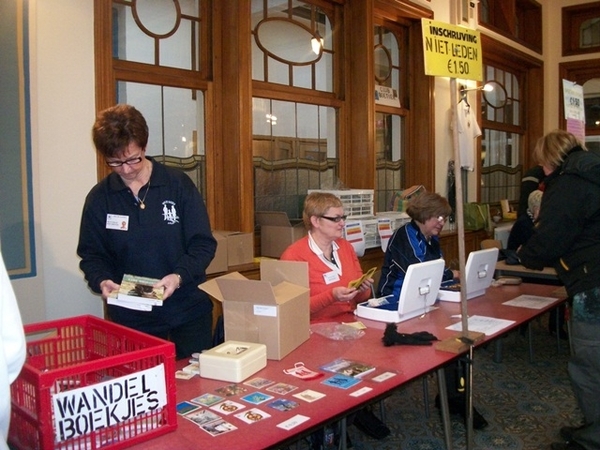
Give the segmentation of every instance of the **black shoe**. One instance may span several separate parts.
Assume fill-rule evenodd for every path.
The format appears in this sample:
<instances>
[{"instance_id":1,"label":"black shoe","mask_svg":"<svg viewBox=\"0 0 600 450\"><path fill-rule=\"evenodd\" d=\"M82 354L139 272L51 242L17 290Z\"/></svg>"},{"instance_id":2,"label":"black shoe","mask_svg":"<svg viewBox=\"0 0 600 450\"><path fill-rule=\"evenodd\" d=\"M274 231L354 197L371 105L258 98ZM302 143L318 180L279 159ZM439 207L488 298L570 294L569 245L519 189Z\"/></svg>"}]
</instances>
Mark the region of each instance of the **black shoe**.
<instances>
[{"instance_id":1,"label":"black shoe","mask_svg":"<svg viewBox=\"0 0 600 450\"><path fill-rule=\"evenodd\" d=\"M466 408L465 399L462 397L457 397L448 399L449 409L450 414L459 415L466 423ZM488 424L487 420L479 413L475 407L473 407L473 429L480 430L486 428ZM441 406L439 395L437 395L435 399L435 405L438 410Z\"/></svg>"},{"instance_id":2,"label":"black shoe","mask_svg":"<svg viewBox=\"0 0 600 450\"><path fill-rule=\"evenodd\" d=\"M361 431L369 436L379 440L388 436L391 432L387 426L382 422L367 408L363 408L356 413L353 424Z\"/></svg>"},{"instance_id":3,"label":"black shoe","mask_svg":"<svg viewBox=\"0 0 600 450\"><path fill-rule=\"evenodd\" d=\"M572 441L567 442L552 443L550 449L552 450L585 450L585 448L579 444L573 441Z\"/></svg>"},{"instance_id":4,"label":"black shoe","mask_svg":"<svg viewBox=\"0 0 600 450\"><path fill-rule=\"evenodd\" d=\"M488 423L486 419L479 413L475 407L473 407L473 429L478 430L485 429L488 425Z\"/></svg>"},{"instance_id":5,"label":"black shoe","mask_svg":"<svg viewBox=\"0 0 600 450\"><path fill-rule=\"evenodd\" d=\"M573 437L574 433L586 427L588 425L584 424L576 427L574 426L565 426L560 429L560 434L561 438L568 442L573 440Z\"/></svg>"}]
</instances>

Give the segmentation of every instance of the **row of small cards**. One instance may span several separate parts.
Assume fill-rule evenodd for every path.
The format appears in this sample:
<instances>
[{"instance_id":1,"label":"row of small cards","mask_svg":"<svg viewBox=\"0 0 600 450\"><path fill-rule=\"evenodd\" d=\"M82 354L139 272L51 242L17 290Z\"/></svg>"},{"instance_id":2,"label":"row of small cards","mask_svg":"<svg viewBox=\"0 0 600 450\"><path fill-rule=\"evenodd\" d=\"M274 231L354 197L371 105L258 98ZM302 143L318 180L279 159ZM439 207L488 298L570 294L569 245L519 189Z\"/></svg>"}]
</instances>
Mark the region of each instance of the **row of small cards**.
<instances>
[{"instance_id":1,"label":"row of small cards","mask_svg":"<svg viewBox=\"0 0 600 450\"><path fill-rule=\"evenodd\" d=\"M248 388L238 384L232 384L215 390L219 395L207 393L193 399L189 402L182 402L177 405L177 412L187 419L195 423L203 430L213 436L217 436L238 429L235 425L227 421L217 414L230 415L248 424L252 424L272 417L265 410L254 407L247 409L245 404L224 398L240 394L242 400L253 405L266 404L265 407L284 412L293 410L300 404L290 399L278 398L258 391L244 395ZM298 387L284 383L274 383L273 381L261 378L254 378L244 384L257 388L269 386L269 391L281 395L289 393L297 389ZM308 402L312 402L324 397L325 394L310 390L306 390L293 396ZM308 417L298 415L277 425L279 428L290 429L306 421Z\"/></svg>"},{"instance_id":2,"label":"row of small cards","mask_svg":"<svg viewBox=\"0 0 600 450\"><path fill-rule=\"evenodd\" d=\"M298 407L299 403L291 399L277 398L269 394L285 395L297 390L297 386L258 377L241 384L232 384L221 387L215 390L216 394L206 393L187 401L177 403L177 412L185 418L195 423L203 430L213 436L218 436L237 429L235 425L225 420L221 415L227 416L231 415L245 423L252 424L272 417L265 409L271 409L285 412L290 411ZM337 374L321 382L325 385L345 389L355 385L362 380L341 374ZM324 398L326 394L310 389L292 395L293 397L306 402L313 402ZM302 415L297 415L276 425L280 428L289 430L310 419ZM372 379L381 382L397 375L391 372L385 372ZM246 404L226 399L226 397L239 396L241 400L251 405L264 405L261 409L254 407L247 408ZM357 397L373 389L366 387L349 394ZM247 386L257 389L265 389L268 393L258 391L249 393Z\"/></svg>"}]
</instances>

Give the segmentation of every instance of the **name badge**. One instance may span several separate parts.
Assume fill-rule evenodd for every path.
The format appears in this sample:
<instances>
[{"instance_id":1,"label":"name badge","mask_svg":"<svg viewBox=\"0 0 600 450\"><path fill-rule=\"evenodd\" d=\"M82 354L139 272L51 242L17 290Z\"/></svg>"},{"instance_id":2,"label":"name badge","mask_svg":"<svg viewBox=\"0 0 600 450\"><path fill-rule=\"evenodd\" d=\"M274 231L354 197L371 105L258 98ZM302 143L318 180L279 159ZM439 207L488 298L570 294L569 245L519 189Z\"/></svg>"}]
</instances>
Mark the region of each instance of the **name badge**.
<instances>
[{"instance_id":1,"label":"name badge","mask_svg":"<svg viewBox=\"0 0 600 450\"><path fill-rule=\"evenodd\" d=\"M338 281L340 280L339 274L335 271L333 271L323 274L324 280L327 285Z\"/></svg>"},{"instance_id":2,"label":"name badge","mask_svg":"<svg viewBox=\"0 0 600 450\"><path fill-rule=\"evenodd\" d=\"M128 229L129 216L112 214L107 214L106 223L106 229L111 229L116 230L127 231Z\"/></svg>"}]
</instances>

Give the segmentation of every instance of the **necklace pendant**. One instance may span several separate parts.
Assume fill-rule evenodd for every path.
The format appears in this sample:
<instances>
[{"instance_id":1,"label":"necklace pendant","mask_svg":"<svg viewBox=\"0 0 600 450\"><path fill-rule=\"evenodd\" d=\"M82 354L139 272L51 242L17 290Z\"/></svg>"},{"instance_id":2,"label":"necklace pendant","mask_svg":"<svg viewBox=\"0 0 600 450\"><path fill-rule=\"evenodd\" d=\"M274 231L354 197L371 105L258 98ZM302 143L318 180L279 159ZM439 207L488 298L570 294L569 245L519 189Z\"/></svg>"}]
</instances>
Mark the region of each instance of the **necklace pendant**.
<instances>
[{"instance_id":1,"label":"necklace pendant","mask_svg":"<svg viewBox=\"0 0 600 450\"><path fill-rule=\"evenodd\" d=\"M140 206L139 204L140 209L144 210L146 206L145 205L144 203L140 203Z\"/></svg>"}]
</instances>

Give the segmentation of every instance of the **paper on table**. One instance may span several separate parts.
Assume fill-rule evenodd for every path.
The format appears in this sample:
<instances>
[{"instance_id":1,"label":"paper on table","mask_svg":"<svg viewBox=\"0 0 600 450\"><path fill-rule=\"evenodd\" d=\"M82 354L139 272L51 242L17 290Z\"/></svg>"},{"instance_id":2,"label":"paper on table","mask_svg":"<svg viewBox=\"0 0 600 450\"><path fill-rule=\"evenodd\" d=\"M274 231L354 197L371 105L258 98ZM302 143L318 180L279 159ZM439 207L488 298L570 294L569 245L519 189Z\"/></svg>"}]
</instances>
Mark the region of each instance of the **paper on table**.
<instances>
[{"instance_id":1,"label":"paper on table","mask_svg":"<svg viewBox=\"0 0 600 450\"><path fill-rule=\"evenodd\" d=\"M495 334L506 328L515 322L515 321L475 315L468 318L468 327L469 331L481 332L488 336ZM449 330L462 331L462 321L445 328Z\"/></svg>"},{"instance_id":2,"label":"paper on table","mask_svg":"<svg viewBox=\"0 0 600 450\"><path fill-rule=\"evenodd\" d=\"M531 295L521 295L509 301L503 303L504 305L522 307L534 309L541 309L557 301L557 298Z\"/></svg>"}]
</instances>

